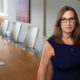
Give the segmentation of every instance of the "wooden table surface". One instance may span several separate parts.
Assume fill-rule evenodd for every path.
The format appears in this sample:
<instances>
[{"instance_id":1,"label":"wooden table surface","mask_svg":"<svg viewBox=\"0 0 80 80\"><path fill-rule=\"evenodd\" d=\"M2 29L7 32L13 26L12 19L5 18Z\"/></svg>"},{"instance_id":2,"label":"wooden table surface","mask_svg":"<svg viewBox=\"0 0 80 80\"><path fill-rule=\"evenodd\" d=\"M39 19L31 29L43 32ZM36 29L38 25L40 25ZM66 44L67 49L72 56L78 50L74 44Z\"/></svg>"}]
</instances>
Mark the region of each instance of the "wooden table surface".
<instances>
[{"instance_id":1,"label":"wooden table surface","mask_svg":"<svg viewBox=\"0 0 80 80\"><path fill-rule=\"evenodd\" d=\"M2 39L0 39L0 61L2 61L6 64L2 66L0 66L0 80L37 80L37 73L40 61L40 59L34 56L27 52L20 49L14 45L12 45L12 44L7 42L6 40ZM48 69L47 75L47 79L45 80L50 80L51 66L51 64Z\"/></svg>"}]
</instances>

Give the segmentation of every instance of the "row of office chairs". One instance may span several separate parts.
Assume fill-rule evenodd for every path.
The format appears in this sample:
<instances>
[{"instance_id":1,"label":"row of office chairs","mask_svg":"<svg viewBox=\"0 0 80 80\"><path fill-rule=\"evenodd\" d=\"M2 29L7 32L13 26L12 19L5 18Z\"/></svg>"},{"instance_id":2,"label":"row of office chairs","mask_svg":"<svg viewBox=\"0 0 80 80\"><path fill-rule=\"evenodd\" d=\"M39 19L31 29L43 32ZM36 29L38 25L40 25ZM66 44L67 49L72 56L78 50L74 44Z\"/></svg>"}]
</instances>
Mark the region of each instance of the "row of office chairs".
<instances>
[{"instance_id":1,"label":"row of office chairs","mask_svg":"<svg viewBox=\"0 0 80 80\"><path fill-rule=\"evenodd\" d=\"M35 45L38 35L39 30L38 27L28 27L27 29L27 33L24 39L23 43L22 43L18 41L20 34L22 26L22 24L18 22L14 22L13 25L12 31L10 33L10 37L8 34L9 32L8 31L9 21L8 20L4 20L3 22L2 20L1 27L1 34L2 38L4 38L8 40L10 42L14 43L15 44L22 49L29 51L30 53L36 56L38 56L38 51L39 50L35 49Z\"/></svg>"}]
</instances>

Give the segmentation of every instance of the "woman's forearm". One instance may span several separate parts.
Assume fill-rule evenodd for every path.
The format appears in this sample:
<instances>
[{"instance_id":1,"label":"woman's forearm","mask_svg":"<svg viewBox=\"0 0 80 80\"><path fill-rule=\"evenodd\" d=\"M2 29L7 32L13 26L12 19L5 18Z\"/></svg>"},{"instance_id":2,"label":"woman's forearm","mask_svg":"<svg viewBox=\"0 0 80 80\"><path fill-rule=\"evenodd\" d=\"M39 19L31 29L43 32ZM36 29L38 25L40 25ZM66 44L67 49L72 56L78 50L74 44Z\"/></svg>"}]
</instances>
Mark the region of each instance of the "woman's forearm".
<instances>
[{"instance_id":1,"label":"woman's forearm","mask_svg":"<svg viewBox=\"0 0 80 80\"><path fill-rule=\"evenodd\" d=\"M42 71L38 71L38 73L37 80L45 80L45 71L44 70Z\"/></svg>"}]
</instances>

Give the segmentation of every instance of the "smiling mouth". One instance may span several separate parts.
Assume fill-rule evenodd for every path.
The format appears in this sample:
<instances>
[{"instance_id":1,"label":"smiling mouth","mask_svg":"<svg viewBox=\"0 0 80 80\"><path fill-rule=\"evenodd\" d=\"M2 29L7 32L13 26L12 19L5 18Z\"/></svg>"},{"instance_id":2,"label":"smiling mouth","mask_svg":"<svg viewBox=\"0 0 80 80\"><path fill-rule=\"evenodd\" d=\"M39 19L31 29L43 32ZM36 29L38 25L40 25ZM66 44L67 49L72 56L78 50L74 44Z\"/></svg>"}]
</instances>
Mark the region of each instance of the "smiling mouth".
<instances>
[{"instance_id":1,"label":"smiling mouth","mask_svg":"<svg viewBox=\"0 0 80 80\"><path fill-rule=\"evenodd\" d=\"M71 27L66 27L66 29L71 29Z\"/></svg>"}]
</instances>

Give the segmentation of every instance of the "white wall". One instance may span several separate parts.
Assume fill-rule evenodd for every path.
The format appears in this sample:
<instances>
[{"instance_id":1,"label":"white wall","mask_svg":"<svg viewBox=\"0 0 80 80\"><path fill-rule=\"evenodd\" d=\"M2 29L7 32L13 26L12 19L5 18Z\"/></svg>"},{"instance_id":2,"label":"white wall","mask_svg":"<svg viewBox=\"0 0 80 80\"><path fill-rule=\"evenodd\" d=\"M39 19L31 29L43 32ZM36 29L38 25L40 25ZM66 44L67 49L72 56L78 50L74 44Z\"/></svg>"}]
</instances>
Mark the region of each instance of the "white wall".
<instances>
[{"instance_id":1,"label":"white wall","mask_svg":"<svg viewBox=\"0 0 80 80\"><path fill-rule=\"evenodd\" d=\"M3 10L3 3L2 5L3 1L4 0L0 0L0 12L4 11Z\"/></svg>"}]
</instances>

